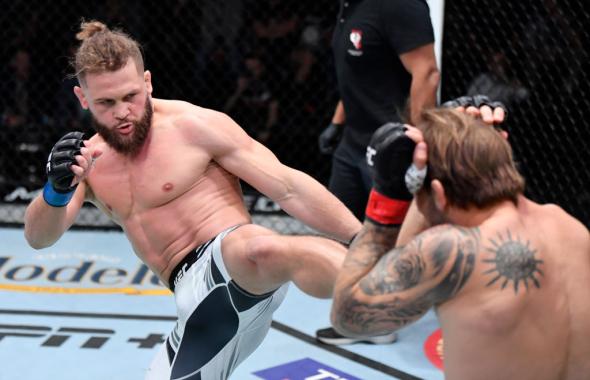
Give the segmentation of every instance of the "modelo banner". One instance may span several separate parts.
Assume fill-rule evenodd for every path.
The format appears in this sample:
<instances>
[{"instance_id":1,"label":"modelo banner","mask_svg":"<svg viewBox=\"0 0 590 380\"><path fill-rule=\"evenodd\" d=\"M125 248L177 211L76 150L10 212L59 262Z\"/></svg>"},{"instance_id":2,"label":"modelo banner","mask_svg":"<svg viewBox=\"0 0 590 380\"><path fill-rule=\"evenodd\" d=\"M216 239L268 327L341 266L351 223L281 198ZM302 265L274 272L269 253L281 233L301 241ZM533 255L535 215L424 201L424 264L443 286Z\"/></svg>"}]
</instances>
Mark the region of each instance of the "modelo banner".
<instances>
[{"instance_id":1,"label":"modelo banner","mask_svg":"<svg viewBox=\"0 0 590 380\"><path fill-rule=\"evenodd\" d=\"M18 228L12 229L0 229L0 290L19 292L54 293L118 293L132 295L170 295L171 293L148 268L135 255L128 241L122 233L114 231L107 232L69 231L57 242L52 246L38 251L29 247L25 240L23 230Z\"/></svg>"}]
</instances>

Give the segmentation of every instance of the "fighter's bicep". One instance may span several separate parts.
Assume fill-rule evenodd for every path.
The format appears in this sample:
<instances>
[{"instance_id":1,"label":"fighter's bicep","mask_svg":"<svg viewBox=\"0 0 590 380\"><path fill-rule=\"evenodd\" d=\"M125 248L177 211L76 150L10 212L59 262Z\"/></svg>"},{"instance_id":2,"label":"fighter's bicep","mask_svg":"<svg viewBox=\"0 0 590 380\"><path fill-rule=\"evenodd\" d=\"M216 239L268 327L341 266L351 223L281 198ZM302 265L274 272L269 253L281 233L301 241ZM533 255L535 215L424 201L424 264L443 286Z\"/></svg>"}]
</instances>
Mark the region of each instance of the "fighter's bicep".
<instances>
[{"instance_id":1,"label":"fighter's bicep","mask_svg":"<svg viewBox=\"0 0 590 380\"><path fill-rule=\"evenodd\" d=\"M291 186L292 170L281 164L273 152L251 137L234 121L228 115L217 112L210 112L206 121L202 123L196 128L191 128L192 141L201 148L206 150L218 164L265 195L273 199L279 199L289 193Z\"/></svg>"},{"instance_id":2,"label":"fighter's bicep","mask_svg":"<svg viewBox=\"0 0 590 380\"><path fill-rule=\"evenodd\" d=\"M425 262L413 245L403 247L394 249L381 257L373 269L359 283L361 290L367 295L373 296L396 295L414 288L424 281Z\"/></svg>"},{"instance_id":3,"label":"fighter's bicep","mask_svg":"<svg viewBox=\"0 0 590 380\"><path fill-rule=\"evenodd\" d=\"M273 152L255 140L251 139L250 141L237 147L231 151L217 159L218 163L227 170L249 184L262 193L273 199L282 198L285 194L289 192L290 185L289 176L290 169L282 164L274 154Z\"/></svg>"}]
</instances>

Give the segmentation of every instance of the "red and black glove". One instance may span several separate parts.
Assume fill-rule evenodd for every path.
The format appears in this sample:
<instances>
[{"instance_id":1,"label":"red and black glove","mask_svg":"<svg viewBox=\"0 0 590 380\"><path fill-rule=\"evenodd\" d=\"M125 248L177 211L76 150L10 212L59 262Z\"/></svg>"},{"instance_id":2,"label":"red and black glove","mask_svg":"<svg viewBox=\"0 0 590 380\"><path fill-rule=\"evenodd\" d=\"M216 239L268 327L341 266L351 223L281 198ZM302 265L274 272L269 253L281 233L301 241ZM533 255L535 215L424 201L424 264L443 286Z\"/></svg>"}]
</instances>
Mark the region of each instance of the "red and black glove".
<instances>
[{"instance_id":1,"label":"red and black glove","mask_svg":"<svg viewBox=\"0 0 590 380\"><path fill-rule=\"evenodd\" d=\"M403 221L413 197L406 184L406 173L412 164L413 155L416 143L404 133L408 130L402 123L387 123L379 128L373 135L367 149L367 162L373 178L373 188L370 194L365 214L367 219L379 225L400 225Z\"/></svg>"}]
</instances>

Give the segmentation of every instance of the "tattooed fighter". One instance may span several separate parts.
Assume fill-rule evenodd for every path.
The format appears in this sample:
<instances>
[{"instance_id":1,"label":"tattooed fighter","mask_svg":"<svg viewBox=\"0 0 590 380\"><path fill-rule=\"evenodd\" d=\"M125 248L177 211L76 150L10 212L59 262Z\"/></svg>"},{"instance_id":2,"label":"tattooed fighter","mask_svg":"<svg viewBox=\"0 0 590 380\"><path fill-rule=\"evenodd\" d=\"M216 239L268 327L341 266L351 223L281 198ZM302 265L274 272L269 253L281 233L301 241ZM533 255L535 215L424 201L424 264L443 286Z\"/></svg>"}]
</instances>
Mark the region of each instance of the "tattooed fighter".
<instances>
[{"instance_id":1,"label":"tattooed fighter","mask_svg":"<svg viewBox=\"0 0 590 380\"><path fill-rule=\"evenodd\" d=\"M515 168L510 146L500 135L471 116L449 109L425 110L420 129L390 123L378 130L371 141L368 159L373 168L374 184L363 228L351 246L335 287L331 322L340 333L350 336L376 335L391 332L415 321L433 306L436 310L444 337L445 374L450 379L588 379L590 372L590 235L588 229L557 206L537 204L523 197L524 181ZM432 227L417 235L402 247L394 248L400 225L412 196L410 189L414 192L418 208Z\"/></svg>"}]
</instances>

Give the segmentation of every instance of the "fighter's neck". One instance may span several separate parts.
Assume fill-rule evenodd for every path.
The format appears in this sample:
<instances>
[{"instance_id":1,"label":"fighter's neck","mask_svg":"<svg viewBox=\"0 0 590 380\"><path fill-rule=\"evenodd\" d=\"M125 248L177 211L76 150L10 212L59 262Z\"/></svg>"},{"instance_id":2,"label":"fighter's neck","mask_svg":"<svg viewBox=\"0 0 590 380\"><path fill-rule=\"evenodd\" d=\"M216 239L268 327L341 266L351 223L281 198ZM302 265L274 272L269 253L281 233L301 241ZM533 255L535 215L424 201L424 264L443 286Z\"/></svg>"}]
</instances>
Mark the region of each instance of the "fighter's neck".
<instances>
[{"instance_id":1,"label":"fighter's neck","mask_svg":"<svg viewBox=\"0 0 590 380\"><path fill-rule=\"evenodd\" d=\"M486 208L469 207L468 209L452 208L447 212L451 223L466 227L477 227L496 215L507 212L516 211L517 208L515 204L507 200L498 203Z\"/></svg>"}]
</instances>

